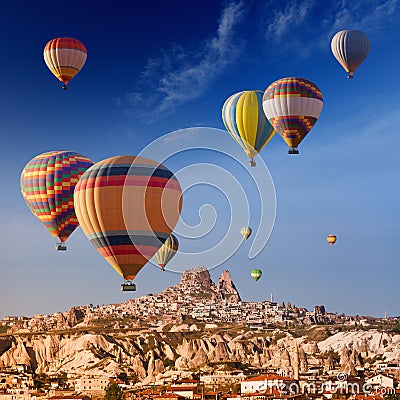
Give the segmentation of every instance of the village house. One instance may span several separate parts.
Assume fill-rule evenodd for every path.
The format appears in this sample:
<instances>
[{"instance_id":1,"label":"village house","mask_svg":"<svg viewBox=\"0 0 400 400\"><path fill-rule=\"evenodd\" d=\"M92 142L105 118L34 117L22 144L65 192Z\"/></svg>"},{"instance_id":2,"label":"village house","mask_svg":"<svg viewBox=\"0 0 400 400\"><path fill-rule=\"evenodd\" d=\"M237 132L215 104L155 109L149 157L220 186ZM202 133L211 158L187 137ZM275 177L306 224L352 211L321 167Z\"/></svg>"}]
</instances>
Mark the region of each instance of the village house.
<instances>
[{"instance_id":1,"label":"village house","mask_svg":"<svg viewBox=\"0 0 400 400\"><path fill-rule=\"evenodd\" d=\"M261 375L244 380L241 383L241 394L253 393L258 392L264 392L268 389L275 389L281 393L288 392L292 392L296 393L294 386L298 387L298 381L292 378L272 373Z\"/></svg>"},{"instance_id":2,"label":"village house","mask_svg":"<svg viewBox=\"0 0 400 400\"><path fill-rule=\"evenodd\" d=\"M366 384L373 390L375 390L381 388L391 388L393 389L397 387L397 380L389 376L382 374L378 374L366 380Z\"/></svg>"}]
</instances>

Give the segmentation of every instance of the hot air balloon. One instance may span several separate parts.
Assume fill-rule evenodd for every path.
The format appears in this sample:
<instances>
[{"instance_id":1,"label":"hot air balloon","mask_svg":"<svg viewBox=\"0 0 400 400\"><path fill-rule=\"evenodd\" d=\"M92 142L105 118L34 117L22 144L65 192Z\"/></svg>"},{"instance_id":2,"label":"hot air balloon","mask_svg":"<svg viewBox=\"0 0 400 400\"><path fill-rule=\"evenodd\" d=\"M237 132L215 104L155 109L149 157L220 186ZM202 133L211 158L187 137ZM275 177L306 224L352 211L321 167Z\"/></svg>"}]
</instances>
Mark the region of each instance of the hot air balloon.
<instances>
[{"instance_id":1,"label":"hot air balloon","mask_svg":"<svg viewBox=\"0 0 400 400\"><path fill-rule=\"evenodd\" d=\"M156 261L160 267L160 271L164 271L165 267L168 263L175 255L178 250L179 246L179 243L177 238L172 234L171 234L157 252L154 257Z\"/></svg>"},{"instance_id":2,"label":"hot air balloon","mask_svg":"<svg viewBox=\"0 0 400 400\"><path fill-rule=\"evenodd\" d=\"M93 163L90 159L74 152L68 151L51 151L39 155L32 159L25 167L22 172L20 180L20 185L22 194L29 208L51 234L53 236L59 239L60 243L57 244L56 250L66 250L66 246L63 244L79 224L75 214L73 196L75 187L79 179L83 174Z\"/></svg>"},{"instance_id":3,"label":"hot air balloon","mask_svg":"<svg viewBox=\"0 0 400 400\"><path fill-rule=\"evenodd\" d=\"M86 47L79 40L72 38L56 38L49 41L44 48L44 59L47 66L54 75L63 83L62 88L65 91L69 82L82 68L86 62L87 54Z\"/></svg>"},{"instance_id":4,"label":"hot air balloon","mask_svg":"<svg viewBox=\"0 0 400 400\"><path fill-rule=\"evenodd\" d=\"M135 290L135 285L132 281L141 269L154 255L169 237L179 218L182 205L182 194L180 185L177 179L170 170L161 164L147 158L131 156L116 156L99 162L86 171L75 188L74 201L77 217L86 236L97 250L126 282L121 286L123 290Z\"/></svg>"},{"instance_id":5,"label":"hot air balloon","mask_svg":"<svg viewBox=\"0 0 400 400\"><path fill-rule=\"evenodd\" d=\"M222 118L227 131L242 148L250 159L250 165L255 166L256 164L253 159L273 137L276 132L265 117L262 108L262 91L244 91L234 94L227 99L224 104L222 110Z\"/></svg>"},{"instance_id":6,"label":"hot air balloon","mask_svg":"<svg viewBox=\"0 0 400 400\"><path fill-rule=\"evenodd\" d=\"M337 239L337 237L335 235L331 234L329 234L326 239L330 246L333 246L335 243Z\"/></svg>"},{"instance_id":7,"label":"hot air balloon","mask_svg":"<svg viewBox=\"0 0 400 400\"><path fill-rule=\"evenodd\" d=\"M321 91L314 83L305 79L293 77L289 77L280 79L271 84L264 93L263 100L263 109L269 121L289 147L288 154L298 154L298 146L316 122L322 110L323 102Z\"/></svg>"},{"instance_id":8,"label":"hot air balloon","mask_svg":"<svg viewBox=\"0 0 400 400\"><path fill-rule=\"evenodd\" d=\"M255 269L251 270L251 276L253 279L253 280L257 281L261 278L262 274L262 271L259 269Z\"/></svg>"},{"instance_id":9,"label":"hot air balloon","mask_svg":"<svg viewBox=\"0 0 400 400\"><path fill-rule=\"evenodd\" d=\"M335 58L349 74L347 78L352 78L355 71L369 54L370 48L370 42L366 34L357 30L342 30L335 34L331 42L331 49Z\"/></svg>"},{"instance_id":10,"label":"hot air balloon","mask_svg":"<svg viewBox=\"0 0 400 400\"><path fill-rule=\"evenodd\" d=\"M252 232L251 228L249 227L242 227L240 231L241 235L242 235L244 240L247 240L248 239Z\"/></svg>"}]
</instances>

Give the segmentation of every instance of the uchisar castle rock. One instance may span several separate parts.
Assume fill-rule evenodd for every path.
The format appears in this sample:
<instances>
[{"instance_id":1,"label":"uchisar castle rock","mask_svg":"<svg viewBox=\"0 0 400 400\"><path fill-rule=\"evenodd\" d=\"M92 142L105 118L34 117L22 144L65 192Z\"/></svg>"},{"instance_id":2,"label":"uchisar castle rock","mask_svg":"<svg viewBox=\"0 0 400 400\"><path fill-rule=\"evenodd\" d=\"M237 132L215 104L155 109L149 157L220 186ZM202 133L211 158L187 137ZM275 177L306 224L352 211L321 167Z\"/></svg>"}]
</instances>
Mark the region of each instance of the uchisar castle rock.
<instances>
[{"instance_id":1,"label":"uchisar castle rock","mask_svg":"<svg viewBox=\"0 0 400 400\"><path fill-rule=\"evenodd\" d=\"M58 373L102 375L114 376L120 372L135 376L144 383L151 383L176 374L185 375L197 370L212 372L219 370L236 370L252 372L268 369L294 377L314 366L328 371L339 368L350 375L356 374L356 367L381 360L397 362L400 358L400 334L381 327L385 324L399 325L396 319L381 320L369 317L353 317L327 313L324 306L317 306L311 311L289 304L278 304L272 301L254 302L242 301L228 271L223 271L216 284L212 281L208 270L202 266L183 272L180 283L158 294L151 294L122 303L105 306L76 306L67 312L48 315L36 315L32 318L16 317L5 318L1 323L8 327L7 333L0 335L0 369L13 369L22 364L35 373Z\"/></svg>"}]
</instances>

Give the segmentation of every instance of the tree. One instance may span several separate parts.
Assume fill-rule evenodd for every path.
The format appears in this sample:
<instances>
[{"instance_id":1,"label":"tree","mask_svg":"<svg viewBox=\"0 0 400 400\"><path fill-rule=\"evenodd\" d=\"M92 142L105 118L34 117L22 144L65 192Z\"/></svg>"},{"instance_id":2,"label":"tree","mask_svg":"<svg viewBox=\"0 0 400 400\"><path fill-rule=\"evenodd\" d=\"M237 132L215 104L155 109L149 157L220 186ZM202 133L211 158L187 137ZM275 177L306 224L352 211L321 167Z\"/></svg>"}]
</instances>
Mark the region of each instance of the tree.
<instances>
[{"instance_id":1,"label":"tree","mask_svg":"<svg viewBox=\"0 0 400 400\"><path fill-rule=\"evenodd\" d=\"M123 398L123 391L121 387L118 384L114 383L109 383L106 389L106 393L104 399L105 400L122 400Z\"/></svg>"}]
</instances>

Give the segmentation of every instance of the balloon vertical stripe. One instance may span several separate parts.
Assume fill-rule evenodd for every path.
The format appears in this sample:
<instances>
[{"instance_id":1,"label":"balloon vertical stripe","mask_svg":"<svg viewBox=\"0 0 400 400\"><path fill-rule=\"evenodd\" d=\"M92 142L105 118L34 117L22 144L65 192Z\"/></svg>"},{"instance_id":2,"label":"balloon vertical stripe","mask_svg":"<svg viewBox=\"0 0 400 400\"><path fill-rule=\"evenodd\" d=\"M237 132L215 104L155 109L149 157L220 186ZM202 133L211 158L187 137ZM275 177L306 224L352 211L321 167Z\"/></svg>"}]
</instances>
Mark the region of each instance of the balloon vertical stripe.
<instances>
[{"instance_id":1,"label":"balloon vertical stripe","mask_svg":"<svg viewBox=\"0 0 400 400\"><path fill-rule=\"evenodd\" d=\"M230 96L225 102L222 109L222 118L225 126L228 132L243 149L250 158L255 157L272 138L276 132L274 128L270 125L263 112L262 107L262 91L243 91Z\"/></svg>"}]
</instances>

